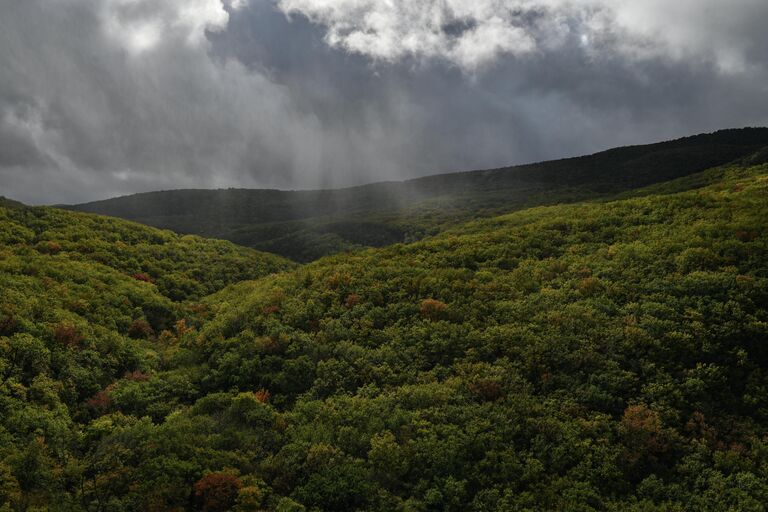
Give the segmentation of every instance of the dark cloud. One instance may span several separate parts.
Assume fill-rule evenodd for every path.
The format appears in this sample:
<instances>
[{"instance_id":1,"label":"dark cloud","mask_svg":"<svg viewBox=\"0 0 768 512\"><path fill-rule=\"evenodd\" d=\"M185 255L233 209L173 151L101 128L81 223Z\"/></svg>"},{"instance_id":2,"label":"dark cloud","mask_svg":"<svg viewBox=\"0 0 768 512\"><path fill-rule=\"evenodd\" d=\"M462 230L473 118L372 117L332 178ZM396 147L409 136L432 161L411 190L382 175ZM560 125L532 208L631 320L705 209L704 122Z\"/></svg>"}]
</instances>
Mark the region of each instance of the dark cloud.
<instances>
[{"instance_id":1,"label":"dark cloud","mask_svg":"<svg viewBox=\"0 0 768 512\"><path fill-rule=\"evenodd\" d=\"M756 19L768 15L764 2L735 1L721 31L706 11L711 2L683 3L696 15L675 34L666 34L665 22L631 6L613 12L597 6L588 17L572 10L553 19L552 8L514 14L516 27L524 20L535 25L535 50L496 51L480 65L466 60L485 53L474 49L455 50L456 40L484 25L482 18L454 16L442 26L453 45L448 54L401 52L386 58L328 43L330 19L321 20L299 11L288 17L273 0L254 0L235 10L214 0L169 0L161 4L148 0L78 0L54 3L39 0L0 4L0 192L30 202L77 202L145 190L192 187L258 187L311 188L404 178L442 171L491 167L590 152L618 145L646 142L734 126L768 124L766 97L768 39ZM360 4L374 9L379 4L371 0Z\"/></svg>"}]
</instances>

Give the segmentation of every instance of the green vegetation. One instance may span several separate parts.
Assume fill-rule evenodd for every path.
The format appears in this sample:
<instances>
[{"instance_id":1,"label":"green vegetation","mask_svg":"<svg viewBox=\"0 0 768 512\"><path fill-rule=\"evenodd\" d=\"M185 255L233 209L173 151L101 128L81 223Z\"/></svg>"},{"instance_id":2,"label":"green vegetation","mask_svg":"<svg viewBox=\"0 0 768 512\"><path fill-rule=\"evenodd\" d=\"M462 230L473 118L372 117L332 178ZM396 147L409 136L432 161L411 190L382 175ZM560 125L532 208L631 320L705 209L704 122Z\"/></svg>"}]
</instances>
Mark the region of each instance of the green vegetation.
<instances>
[{"instance_id":1,"label":"green vegetation","mask_svg":"<svg viewBox=\"0 0 768 512\"><path fill-rule=\"evenodd\" d=\"M768 128L723 131L655 144L615 149L589 156L502 169L438 175L399 183L382 183L340 190L289 192L273 190L182 190L140 194L70 207L78 210L115 216L181 232L226 239L242 245L282 255L295 261L306 262L335 253L417 240L437 233L451 226L481 217L489 217L533 206L569 203L601 197L608 198L622 192L690 175L752 155L768 144Z\"/></svg>"},{"instance_id":2,"label":"green vegetation","mask_svg":"<svg viewBox=\"0 0 768 512\"><path fill-rule=\"evenodd\" d=\"M0 195L0 207L11 209L14 208L22 208L25 206L24 204L5 197Z\"/></svg>"},{"instance_id":3,"label":"green vegetation","mask_svg":"<svg viewBox=\"0 0 768 512\"><path fill-rule=\"evenodd\" d=\"M0 208L0 510L31 510L44 505L54 510L72 510L69 498L58 504L59 497L76 491L69 486L82 484L86 465L81 448L88 445L85 428L108 397L102 391L120 378L141 379L144 371L158 366L158 344L186 328L184 319L190 315L205 316L204 308L191 302L200 295L215 291L238 279L258 277L293 266L281 258L238 247L229 243L178 235L123 221L45 208L26 208L16 203L12 209Z\"/></svg>"},{"instance_id":4,"label":"green vegetation","mask_svg":"<svg viewBox=\"0 0 768 512\"><path fill-rule=\"evenodd\" d=\"M159 293L173 300L194 300L219 290L230 284L288 269L295 265L280 257L251 250L223 241L205 239L195 236L183 236L133 223L101 216L87 215L48 208L25 208L17 202L17 207L0 209L1 232L0 240L6 252L29 263L34 259L49 256L42 261L59 264L63 268L74 262L95 264L132 277L137 280L156 284Z\"/></svg>"},{"instance_id":5,"label":"green vegetation","mask_svg":"<svg viewBox=\"0 0 768 512\"><path fill-rule=\"evenodd\" d=\"M729 165L631 193L619 200L539 207L458 225L418 242L331 256L301 267L225 243L178 236L116 220L49 209L0 209L0 510L124 511L526 511L664 511L765 510L768 488L768 165ZM159 285L169 271L198 284L189 288ZM262 278L224 285L229 269Z\"/></svg>"}]
</instances>

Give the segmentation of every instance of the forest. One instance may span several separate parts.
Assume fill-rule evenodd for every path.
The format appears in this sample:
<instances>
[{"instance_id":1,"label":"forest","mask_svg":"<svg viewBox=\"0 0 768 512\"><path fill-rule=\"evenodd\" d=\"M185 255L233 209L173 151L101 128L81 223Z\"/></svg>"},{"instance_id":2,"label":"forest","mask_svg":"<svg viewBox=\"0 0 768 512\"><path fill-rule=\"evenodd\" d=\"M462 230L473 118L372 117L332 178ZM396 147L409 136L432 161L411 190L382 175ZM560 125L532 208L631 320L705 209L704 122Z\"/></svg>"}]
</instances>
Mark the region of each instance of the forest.
<instances>
[{"instance_id":1,"label":"forest","mask_svg":"<svg viewBox=\"0 0 768 512\"><path fill-rule=\"evenodd\" d=\"M9 202L0 204L0 511L251 511L288 512L403 511L763 511L768 500L768 171L765 152L752 151L701 169L647 179L588 197L465 214L418 239L372 248L349 248L303 265L228 242L175 233L109 217Z\"/></svg>"}]
</instances>

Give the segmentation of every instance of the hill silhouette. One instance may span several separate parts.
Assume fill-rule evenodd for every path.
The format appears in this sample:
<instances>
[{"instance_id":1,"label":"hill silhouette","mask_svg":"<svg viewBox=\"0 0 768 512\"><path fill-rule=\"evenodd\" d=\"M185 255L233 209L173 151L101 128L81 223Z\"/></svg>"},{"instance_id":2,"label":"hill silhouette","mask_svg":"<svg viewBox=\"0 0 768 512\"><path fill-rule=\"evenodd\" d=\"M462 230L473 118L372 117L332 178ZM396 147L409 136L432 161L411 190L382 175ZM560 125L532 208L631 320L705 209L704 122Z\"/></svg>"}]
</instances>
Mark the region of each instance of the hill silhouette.
<instances>
[{"instance_id":1,"label":"hill silhouette","mask_svg":"<svg viewBox=\"0 0 768 512\"><path fill-rule=\"evenodd\" d=\"M279 254L297 261L306 262L328 254L370 246L379 247L399 242L413 241L438 232L452 225L479 217L488 217L532 206L563 203L607 197L629 190L686 176L749 156L768 145L768 128L747 128L722 131L653 144L613 149L588 156L498 169L436 175L403 182L388 182L336 190L294 191L235 189L219 190L175 190L139 194L67 207L76 210L119 217L179 232L226 239L245 246Z\"/></svg>"}]
</instances>

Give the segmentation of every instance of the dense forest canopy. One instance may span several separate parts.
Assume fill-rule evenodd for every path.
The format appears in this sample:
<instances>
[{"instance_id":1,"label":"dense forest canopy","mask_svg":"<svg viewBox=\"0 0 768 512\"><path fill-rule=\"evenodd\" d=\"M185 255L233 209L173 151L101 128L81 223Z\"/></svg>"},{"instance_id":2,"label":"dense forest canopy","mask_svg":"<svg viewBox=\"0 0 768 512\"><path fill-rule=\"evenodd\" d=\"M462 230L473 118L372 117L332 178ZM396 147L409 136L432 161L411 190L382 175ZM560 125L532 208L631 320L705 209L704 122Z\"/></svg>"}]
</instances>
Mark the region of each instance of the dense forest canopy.
<instances>
[{"instance_id":1,"label":"dense forest canopy","mask_svg":"<svg viewBox=\"0 0 768 512\"><path fill-rule=\"evenodd\" d=\"M764 510L768 490L768 167L761 154L733 163L631 191L619 198L537 207L459 224L418 242L332 255L305 266L223 242L175 234L116 219L47 208L0 207L0 510L123 511L414 511L621 510Z\"/></svg>"},{"instance_id":2,"label":"dense forest canopy","mask_svg":"<svg viewBox=\"0 0 768 512\"><path fill-rule=\"evenodd\" d=\"M313 191L244 190L178 190L133 195L69 207L77 210L114 216L180 232L226 239L242 245L282 255L296 261L305 262L342 251L413 241L435 234L448 227L480 217L489 217L532 206L557 204L611 196L617 193L690 175L746 157L768 144L768 128L750 128L699 135L661 143L612 149L594 155L500 169L436 175L400 183L381 183L346 189Z\"/></svg>"}]
</instances>

